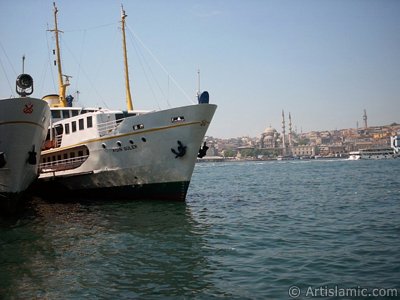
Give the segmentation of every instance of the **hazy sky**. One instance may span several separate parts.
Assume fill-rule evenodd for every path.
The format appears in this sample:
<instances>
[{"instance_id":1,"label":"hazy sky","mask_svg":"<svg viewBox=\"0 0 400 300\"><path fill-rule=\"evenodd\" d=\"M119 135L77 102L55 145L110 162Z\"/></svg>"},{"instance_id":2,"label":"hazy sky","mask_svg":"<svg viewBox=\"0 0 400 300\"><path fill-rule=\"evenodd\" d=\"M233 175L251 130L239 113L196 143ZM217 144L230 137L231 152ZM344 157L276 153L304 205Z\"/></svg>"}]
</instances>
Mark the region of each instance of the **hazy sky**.
<instances>
[{"instance_id":1,"label":"hazy sky","mask_svg":"<svg viewBox=\"0 0 400 300\"><path fill-rule=\"evenodd\" d=\"M127 14L127 38L132 92L136 109L156 109L184 105L191 103L174 83L175 79L194 102L197 88L197 70L201 69L201 89L209 91L211 101L219 106L208 133L215 137L258 136L269 125L281 130L281 109L290 114L297 131L326 130L355 127L357 121L362 125L363 110L367 109L369 125L382 125L400 121L400 0L295 0L291 1L277 0L127 0L123 3ZM63 67L63 73L72 76L69 92L79 99L78 105L125 109L125 104L120 23L120 1L108 0L58 0L59 29L64 31L61 38ZM52 52L54 40L48 29L53 28L53 5L51 0L0 0L0 99L15 95L15 78L22 71L21 56L26 55L25 71L33 76L35 83L34 96L38 97L57 92L55 70Z\"/></svg>"}]
</instances>

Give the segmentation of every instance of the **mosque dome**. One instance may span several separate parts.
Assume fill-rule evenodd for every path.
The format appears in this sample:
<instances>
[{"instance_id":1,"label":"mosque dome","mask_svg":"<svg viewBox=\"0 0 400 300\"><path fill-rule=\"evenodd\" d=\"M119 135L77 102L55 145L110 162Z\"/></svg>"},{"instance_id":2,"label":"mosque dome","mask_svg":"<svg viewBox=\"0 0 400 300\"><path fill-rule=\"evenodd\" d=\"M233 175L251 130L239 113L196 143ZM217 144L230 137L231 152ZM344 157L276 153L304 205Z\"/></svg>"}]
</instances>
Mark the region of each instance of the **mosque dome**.
<instances>
[{"instance_id":1,"label":"mosque dome","mask_svg":"<svg viewBox=\"0 0 400 300\"><path fill-rule=\"evenodd\" d=\"M266 136L273 136L277 131L273 128L270 126L266 128L263 133Z\"/></svg>"}]
</instances>

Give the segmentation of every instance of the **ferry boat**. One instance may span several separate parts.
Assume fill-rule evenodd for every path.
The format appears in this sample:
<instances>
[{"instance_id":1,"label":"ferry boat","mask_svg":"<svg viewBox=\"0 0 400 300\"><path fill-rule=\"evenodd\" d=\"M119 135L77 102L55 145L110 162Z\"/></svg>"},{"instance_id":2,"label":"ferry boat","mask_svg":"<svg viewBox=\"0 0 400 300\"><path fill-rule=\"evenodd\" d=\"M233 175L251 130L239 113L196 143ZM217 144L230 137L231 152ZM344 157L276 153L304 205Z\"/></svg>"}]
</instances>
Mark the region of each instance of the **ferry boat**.
<instances>
[{"instance_id":1,"label":"ferry boat","mask_svg":"<svg viewBox=\"0 0 400 300\"><path fill-rule=\"evenodd\" d=\"M391 159L399 157L400 147L400 137L398 136L393 136L395 137L391 137L391 147L379 148L375 148L361 149L358 151L354 151L349 153L349 160L369 159L373 160L386 159Z\"/></svg>"},{"instance_id":2,"label":"ferry boat","mask_svg":"<svg viewBox=\"0 0 400 300\"><path fill-rule=\"evenodd\" d=\"M54 190L57 194L90 197L136 199L160 199L185 200L195 163L198 156L204 155L204 146L201 145L217 106L209 103L209 96L208 92L199 93L197 104L157 111L141 111L133 109L129 86L129 80L125 38L125 12L122 7L121 16L124 56L127 110L113 110L97 108L89 109L71 106L66 96L66 88L69 84L68 79L64 82L62 75L57 22L57 9L54 4L55 34L56 39L59 88L60 94L43 97L51 105L52 123L41 156L39 184L46 193Z\"/></svg>"},{"instance_id":3,"label":"ferry boat","mask_svg":"<svg viewBox=\"0 0 400 300\"><path fill-rule=\"evenodd\" d=\"M22 74L18 76L16 83L16 91L22 97L3 99L0 100L0 206L3 211L13 210L16 207L18 200L23 193L38 176L38 167L40 156L40 150L45 139L47 133L50 120L50 110L48 104L44 101L40 99L28 97L33 91L33 81L31 76L27 74Z\"/></svg>"}]
</instances>

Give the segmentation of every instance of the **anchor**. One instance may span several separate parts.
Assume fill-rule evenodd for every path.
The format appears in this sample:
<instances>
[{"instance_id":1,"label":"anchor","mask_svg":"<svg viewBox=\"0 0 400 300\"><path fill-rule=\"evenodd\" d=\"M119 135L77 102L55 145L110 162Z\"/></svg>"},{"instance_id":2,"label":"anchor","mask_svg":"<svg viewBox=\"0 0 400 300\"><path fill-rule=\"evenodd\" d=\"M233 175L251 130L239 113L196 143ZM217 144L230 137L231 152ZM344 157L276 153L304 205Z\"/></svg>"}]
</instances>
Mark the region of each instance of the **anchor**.
<instances>
[{"instance_id":1,"label":"anchor","mask_svg":"<svg viewBox=\"0 0 400 300\"><path fill-rule=\"evenodd\" d=\"M209 148L206 144L206 143L205 141L202 147L200 147L197 157L199 158L203 158L206 155L207 151Z\"/></svg>"},{"instance_id":2,"label":"anchor","mask_svg":"<svg viewBox=\"0 0 400 300\"><path fill-rule=\"evenodd\" d=\"M171 152L175 154L176 155L175 158L182 157L186 154L186 151L187 147L183 145L181 141L177 140L178 146L177 150L176 150L172 148L171 147Z\"/></svg>"},{"instance_id":3,"label":"anchor","mask_svg":"<svg viewBox=\"0 0 400 300\"><path fill-rule=\"evenodd\" d=\"M4 152L0 152L0 168L3 168L6 164L5 154Z\"/></svg>"},{"instance_id":4,"label":"anchor","mask_svg":"<svg viewBox=\"0 0 400 300\"><path fill-rule=\"evenodd\" d=\"M28 154L29 155L28 158L27 162L32 165L36 165L37 163L37 161L36 157L37 153L35 150L35 145L33 145L32 150L33 151L29 151Z\"/></svg>"}]
</instances>

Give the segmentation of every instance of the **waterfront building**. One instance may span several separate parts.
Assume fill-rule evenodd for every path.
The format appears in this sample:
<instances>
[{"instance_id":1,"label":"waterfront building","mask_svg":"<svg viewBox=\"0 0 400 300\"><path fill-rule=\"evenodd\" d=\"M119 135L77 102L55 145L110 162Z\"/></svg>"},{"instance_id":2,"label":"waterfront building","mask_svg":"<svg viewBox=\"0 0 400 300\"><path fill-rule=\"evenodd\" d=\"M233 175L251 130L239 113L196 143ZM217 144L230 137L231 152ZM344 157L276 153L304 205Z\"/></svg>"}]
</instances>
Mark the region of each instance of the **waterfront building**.
<instances>
[{"instance_id":1,"label":"waterfront building","mask_svg":"<svg viewBox=\"0 0 400 300\"><path fill-rule=\"evenodd\" d=\"M317 146L303 145L301 146L295 146L291 149L293 156L302 157L311 157L315 156L318 152L317 151Z\"/></svg>"}]
</instances>

